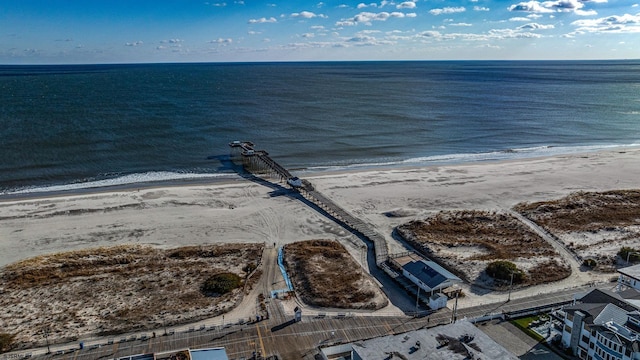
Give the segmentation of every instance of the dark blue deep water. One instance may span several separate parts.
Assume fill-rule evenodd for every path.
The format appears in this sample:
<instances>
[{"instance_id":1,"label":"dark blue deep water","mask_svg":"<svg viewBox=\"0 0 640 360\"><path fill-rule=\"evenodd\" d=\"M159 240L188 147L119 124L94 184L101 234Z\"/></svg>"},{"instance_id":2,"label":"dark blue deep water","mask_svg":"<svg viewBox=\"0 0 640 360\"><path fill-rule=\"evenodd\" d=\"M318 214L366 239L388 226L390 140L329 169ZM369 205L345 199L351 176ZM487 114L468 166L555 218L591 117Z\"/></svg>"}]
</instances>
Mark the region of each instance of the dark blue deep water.
<instances>
[{"instance_id":1,"label":"dark blue deep water","mask_svg":"<svg viewBox=\"0 0 640 360\"><path fill-rule=\"evenodd\" d=\"M250 140L290 169L322 170L343 167L448 163L528 157L640 144L640 61L564 62L464 62L346 62L324 63L197 64L33 66L0 66L0 194L21 189L85 186L197 177L207 173L219 176L230 171L224 164L230 140Z\"/></svg>"}]
</instances>

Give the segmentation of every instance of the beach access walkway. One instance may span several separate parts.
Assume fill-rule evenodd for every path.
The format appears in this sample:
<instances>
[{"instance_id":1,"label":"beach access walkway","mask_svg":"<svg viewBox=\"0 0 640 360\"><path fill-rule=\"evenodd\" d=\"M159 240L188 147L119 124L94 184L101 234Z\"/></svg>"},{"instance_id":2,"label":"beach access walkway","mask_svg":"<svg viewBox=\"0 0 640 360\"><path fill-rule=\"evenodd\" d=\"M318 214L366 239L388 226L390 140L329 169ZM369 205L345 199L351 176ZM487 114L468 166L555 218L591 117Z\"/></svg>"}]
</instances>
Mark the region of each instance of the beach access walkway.
<instances>
[{"instance_id":1,"label":"beach access walkway","mask_svg":"<svg viewBox=\"0 0 640 360\"><path fill-rule=\"evenodd\" d=\"M247 141L235 141L228 144L231 148L231 160L242 165L245 170L256 175L267 175L273 177L278 177L307 200L327 214L348 230L374 246L376 264L380 265L386 261L388 256L388 247L386 239L370 225L357 218L315 189L309 181L300 179L294 176L285 168L272 159L265 150L254 150L254 143Z\"/></svg>"}]
</instances>

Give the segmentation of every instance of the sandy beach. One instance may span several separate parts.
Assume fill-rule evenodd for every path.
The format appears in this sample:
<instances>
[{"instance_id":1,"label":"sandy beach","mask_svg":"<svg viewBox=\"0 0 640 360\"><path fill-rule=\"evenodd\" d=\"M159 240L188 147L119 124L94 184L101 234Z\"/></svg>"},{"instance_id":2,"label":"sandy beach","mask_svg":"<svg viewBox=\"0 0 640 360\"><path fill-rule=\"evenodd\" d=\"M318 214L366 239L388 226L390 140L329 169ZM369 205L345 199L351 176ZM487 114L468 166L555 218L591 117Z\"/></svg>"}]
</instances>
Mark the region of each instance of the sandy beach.
<instances>
[{"instance_id":1,"label":"sandy beach","mask_svg":"<svg viewBox=\"0 0 640 360\"><path fill-rule=\"evenodd\" d=\"M361 244L358 239L287 192L246 179L224 183L146 188L91 193L22 199L0 199L0 266L37 255L102 246L125 244L148 244L165 248L187 245L238 242L260 242L279 245L307 239L338 239L358 261L362 259ZM312 182L317 189L350 212L370 224L388 239L391 253L405 251L403 245L392 238L393 227L414 219L419 219L442 210L474 209L487 210L509 209L517 203L555 199L577 191L600 191L614 189L631 189L640 187L640 148L619 148L611 151L557 156L545 158L416 168L379 169L353 172L323 173L303 177ZM594 276L578 274L552 286L564 287L594 280Z\"/></svg>"}]
</instances>

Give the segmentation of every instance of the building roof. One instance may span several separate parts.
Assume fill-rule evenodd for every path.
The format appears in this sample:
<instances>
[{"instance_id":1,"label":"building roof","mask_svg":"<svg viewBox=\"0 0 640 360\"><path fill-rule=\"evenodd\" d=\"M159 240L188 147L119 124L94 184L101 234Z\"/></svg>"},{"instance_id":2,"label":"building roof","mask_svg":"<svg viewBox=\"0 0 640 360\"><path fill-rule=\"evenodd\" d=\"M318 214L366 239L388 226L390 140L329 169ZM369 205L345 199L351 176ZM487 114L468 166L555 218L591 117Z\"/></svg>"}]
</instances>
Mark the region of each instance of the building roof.
<instances>
[{"instance_id":1,"label":"building roof","mask_svg":"<svg viewBox=\"0 0 640 360\"><path fill-rule=\"evenodd\" d=\"M601 325L611 321L618 324L625 324L627 321L627 311L612 304L607 304L603 309L597 316L593 321L594 324Z\"/></svg>"},{"instance_id":2,"label":"building roof","mask_svg":"<svg viewBox=\"0 0 640 360\"><path fill-rule=\"evenodd\" d=\"M454 359L517 359L517 357L510 353L465 319L452 324L428 329L423 329L396 335L381 337L350 344L353 350L362 360L375 359L383 359L391 355L395 358L408 360L417 359L447 360Z\"/></svg>"},{"instance_id":3,"label":"building roof","mask_svg":"<svg viewBox=\"0 0 640 360\"><path fill-rule=\"evenodd\" d=\"M443 298L448 299L448 298L445 294L439 293L435 293L429 297L429 299L435 301L441 298Z\"/></svg>"},{"instance_id":4,"label":"building roof","mask_svg":"<svg viewBox=\"0 0 640 360\"><path fill-rule=\"evenodd\" d=\"M623 268L617 270L619 273L634 279L639 280L640 280L640 265L635 265Z\"/></svg>"},{"instance_id":5,"label":"building roof","mask_svg":"<svg viewBox=\"0 0 640 360\"><path fill-rule=\"evenodd\" d=\"M431 289L436 289L440 287L448 281L451 282L461 282L462 280L433 261L422 260L420 261L411 261L402 266L403 269L414 276Z\"/></svg>"},{"instance_id":6,"label":"building roof","mask_svg":"<svg viewBox=\"0 0 640 360\"><path fill-rule=\"evenodd\" d=\"M628 301L632 299L635 300L640 300L640 291L634 288L628 288L618 293L622 298Z\"/></svg>"},{"instance_id":7,"label":"building roof","mask_svg":"<svg viewBox=\"0 0 640 360\"><path fill-rule=\"evenodd\" d=\"M629 289L620 293L615 293L611 291L603 289L594 289L577 299L580 303L587 304L613 304L627 311L632 311L637 309L634 305L629 302L630 299L637 299L640 294L636 289Z\"/></svg>"},{"instance_id":8,"label":"building roof","mask_svg":"<svg viewBox=\"0 0 640 360\"><path fill-rule=\"evenodd\" d=\"M586 314L583 321L587 324L593 324L593 320L597 317L606 306L608 304L598 303L587 303L585 304L580 304L569 306L564 309L567 313L573 314L577 311L580 311Z\"/></svg>"},{"instance_id":9,"label":"building roof","mask_svg":"<svg viewBox=\"0 0 640 360\"><path fill-rule=\"evenodd\" d=\"M228 360L227 354L224 348L207 348L205 349L190 350L191 358L193 360Z\"/></svg>"},{"instance_id":10,"label":"building roof","mask_svg":"<svg viewBox=\"0 0 640 360\"><path fill-rule=\"evenodd\" d=\"M611 316L618 314L613 312L614 307L625 313L636 311L640 308L639 303L637 300L640 294L637 290L631 289L618 293L603 289L594 289L576 298L577 303L573 305L564 308L567 313L574 314L577 310L585 313L584 323L589 324L600 324L611 320ZM601 314L605 311L608 311L603 315Z\"/></svg>"}]
</instances>

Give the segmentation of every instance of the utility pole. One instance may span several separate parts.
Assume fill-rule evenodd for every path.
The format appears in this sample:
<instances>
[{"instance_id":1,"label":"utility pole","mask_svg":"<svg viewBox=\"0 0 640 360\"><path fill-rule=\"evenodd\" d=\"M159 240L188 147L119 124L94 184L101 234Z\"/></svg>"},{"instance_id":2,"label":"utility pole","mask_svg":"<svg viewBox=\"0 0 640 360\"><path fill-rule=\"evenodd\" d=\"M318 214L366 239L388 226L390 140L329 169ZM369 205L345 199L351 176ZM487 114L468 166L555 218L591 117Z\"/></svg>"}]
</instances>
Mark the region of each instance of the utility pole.
<instances>
[{"instance_id":1,"label":"utility pole","mask_svg":"<svg viewBox=\"0 0 640 360\"><path fill-rule=\"evenodd\" d=\"M48 326L44 329L44 335L46 340L47 350L47 354L51 354L49 340L48 342L48 337L50 330Z\"/></svg>"},{"instance_id":2,"label":"utility pole","mask_svg":"<svg viewBox=\"0 0 640 360\"><path fill-rule=\"evenodd\" d=\"M416 306L415 310L416 308L416 317L418 317L419 298L420 290L421 289L419 285L418 288L416 299Z\"/></svg>"},{"instance_id":3,"label":"utility pole","mask_svg":"<svg viewBox=\"0 0 640 360\"><path fill-rule=\"evenodd\" d=\"M456 294L454 306L452 314L451 323L455 323L457 319L457 313L458 301L458 297L459 291L456 291Z\"/></svg>"}]
</instances>

